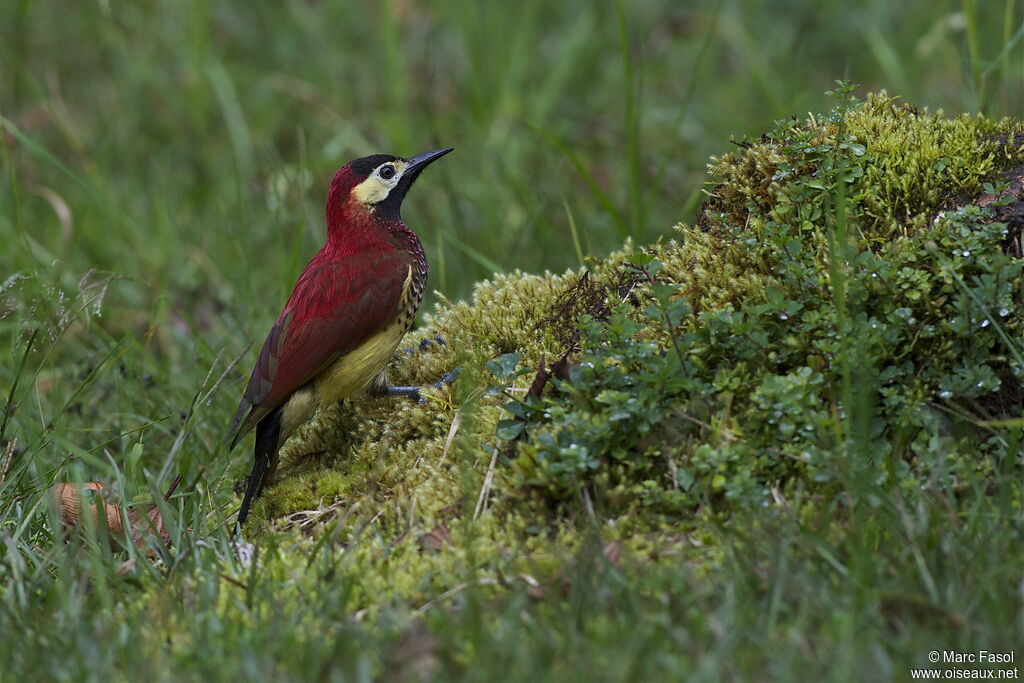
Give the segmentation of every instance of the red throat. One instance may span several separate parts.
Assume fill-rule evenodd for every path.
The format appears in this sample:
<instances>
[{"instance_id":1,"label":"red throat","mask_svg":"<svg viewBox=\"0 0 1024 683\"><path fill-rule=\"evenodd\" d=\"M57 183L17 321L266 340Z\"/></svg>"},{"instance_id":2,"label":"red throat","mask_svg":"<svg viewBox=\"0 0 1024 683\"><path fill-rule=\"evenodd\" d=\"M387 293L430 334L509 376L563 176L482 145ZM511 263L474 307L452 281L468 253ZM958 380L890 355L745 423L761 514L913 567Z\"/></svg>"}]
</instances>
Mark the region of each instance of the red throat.
<instances>
[{"instance_id":1,"label":"red throat","mask_svg":"<svg viewBox=\"0 0 1024 683\"><path fill-rule=\"evenodd\" d=\"M333 177L326 204L327 241L323 249L336 257L347 257L368 248L392 248L388 229L369 208L353 198L351 194L353 188L359 181L347 167L342 167Z\"/></svg>"}]
</instances>

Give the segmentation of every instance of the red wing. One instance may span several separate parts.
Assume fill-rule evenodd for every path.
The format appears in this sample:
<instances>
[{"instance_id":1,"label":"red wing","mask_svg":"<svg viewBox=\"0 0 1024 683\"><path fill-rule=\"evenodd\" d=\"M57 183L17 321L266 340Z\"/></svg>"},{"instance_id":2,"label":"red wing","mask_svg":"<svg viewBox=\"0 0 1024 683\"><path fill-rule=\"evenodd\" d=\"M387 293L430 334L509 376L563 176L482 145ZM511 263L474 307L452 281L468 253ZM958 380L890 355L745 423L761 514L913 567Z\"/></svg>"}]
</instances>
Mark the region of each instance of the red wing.
<instances>
[{"instance_id":1,"label":"red wing","mask_svg":"<svg viewBox=\"0 0 1024 683\"><path fill-rule=\"evenodd\" d=\"M309 263L299 279L286 306L265 341L245 392L229 431L232 447L265 416L342 354L357 347L396 315L410 267L400 252L370 252L349 257L342 262L322 262L319 254Z\"/></svg>"}]
</instances>

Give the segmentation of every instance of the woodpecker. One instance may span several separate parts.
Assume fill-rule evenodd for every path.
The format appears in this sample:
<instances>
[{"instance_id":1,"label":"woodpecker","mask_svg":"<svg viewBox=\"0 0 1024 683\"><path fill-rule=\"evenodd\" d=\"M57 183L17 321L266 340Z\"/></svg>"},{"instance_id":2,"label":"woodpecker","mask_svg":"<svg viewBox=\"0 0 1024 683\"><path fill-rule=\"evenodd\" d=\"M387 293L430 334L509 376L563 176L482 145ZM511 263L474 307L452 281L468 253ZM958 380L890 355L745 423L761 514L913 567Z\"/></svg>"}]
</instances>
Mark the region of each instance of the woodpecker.
<instances>
[{"instance_id":1,"label":"woodpecker","mask_svg":"<svg viewBox=\"0 0 1024 683\"><path fill-rule=\"evenodd\" d=\"M276 471L279 447L321 407L364 393L417 396L417 387L389 387L385 375L385 366L412 325L424 293L428 267L420 239L401 219L401 203L422 170L453 149L443 148L408 158L379 154L357 159L340 168L332 178L326 204L327 242L308 263L266 339L227 435L231 449L249 432L255 429L254 462L237 520L236 531L245 523L252 503Z\"/></svg>"}]
</instances>

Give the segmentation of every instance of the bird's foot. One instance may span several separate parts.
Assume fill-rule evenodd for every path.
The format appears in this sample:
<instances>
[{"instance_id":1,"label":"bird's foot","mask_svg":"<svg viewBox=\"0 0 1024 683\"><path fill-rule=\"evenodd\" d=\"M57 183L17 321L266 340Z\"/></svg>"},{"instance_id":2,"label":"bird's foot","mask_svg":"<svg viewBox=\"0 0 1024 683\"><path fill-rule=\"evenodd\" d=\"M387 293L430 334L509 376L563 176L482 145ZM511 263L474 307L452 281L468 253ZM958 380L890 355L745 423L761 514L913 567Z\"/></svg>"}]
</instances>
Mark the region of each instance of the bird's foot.
<instances>
[{"instance_id":1,"label":"bird's foot","mask_svg":"<svg viewBox=\"0 0 1024 683\"><path fill-rule=\"evenodd\" d=\"M420 403L424 401L420 393L421 386L388 386L384 388L383 395L391 397L405 397Z\"/></svg>"},{"instance_id":2,"label":"bird's foot","mask_svg":"<svg viewBox=\"0 0 1024 683\"><path fill-rule=\"evenodd\" d=\"M383 391L383 395L394 397L405 397L422 404L424 400L420 392L422 387L418 386L386 386ZM456 368L441 376L439 380L430 385L435 388L439 388L445 385L449 385L454 382L460 372L460 368Z\"/></svg>"},{"instance_id":3,"label":"bird's foot","mask_svg":"<svg viewBox=\"0 0 1024 683\"><path fill-rule=\"evenodd\" d=\"M418 345L402 349L402 352L406 354L411 354L424 351L435 345L441 346L445 345L444 339L440 336L436 336L431 338L426 338L420 341Z\"/></svg>"}]
</instances>

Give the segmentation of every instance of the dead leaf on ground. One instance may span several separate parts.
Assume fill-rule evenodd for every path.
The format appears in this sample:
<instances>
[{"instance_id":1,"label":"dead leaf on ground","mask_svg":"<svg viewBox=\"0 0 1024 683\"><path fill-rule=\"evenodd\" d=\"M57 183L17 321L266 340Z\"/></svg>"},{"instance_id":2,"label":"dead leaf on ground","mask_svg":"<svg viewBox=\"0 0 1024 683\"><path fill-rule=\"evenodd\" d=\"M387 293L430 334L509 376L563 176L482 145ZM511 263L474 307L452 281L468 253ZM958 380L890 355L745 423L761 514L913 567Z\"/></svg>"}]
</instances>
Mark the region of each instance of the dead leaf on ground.
<instances>
[{"instance_id":1,"label":"dead leaf on ground","mask_svg":"<svg viewBox=\"0 0 1024 683\"><path fill-rule=\"evenodd\" d=\"M103 482L64 482L53 485L50 490L50 502L61 521L65 534L69 534L84 524L104 525L112 539L122 544L129 540L140 550L145 549L150 556L156 555L153 549L148 543L148 539L156 537L165 545L170 545L170 538L157 505L153 503L131 507L124 506L115 500L107 500L102 493L107 488ZM180 481L179 475L163 498L168 499ZM125 530L126 519L129 526Z\"/></svg>"},{"instance_id":2,"label":"dead leaf on ground","mask_svg":"<svg viewBox=\"0 0 1024 683\"><path fill-rule=\"evenodd\" d=\"M423 550L432 551L440 551L447 545L452 544L452 538L446 525L443 522L431 531L419 537L419 545Z\"/></svg>"}]
</instances>

